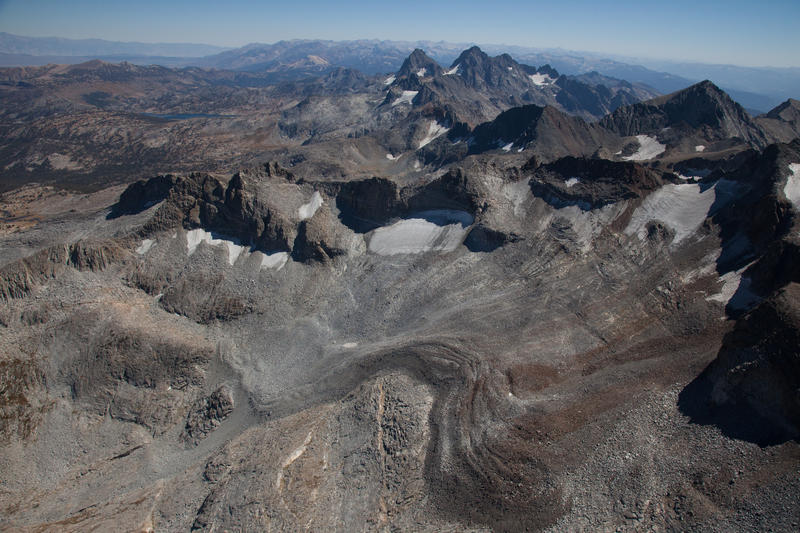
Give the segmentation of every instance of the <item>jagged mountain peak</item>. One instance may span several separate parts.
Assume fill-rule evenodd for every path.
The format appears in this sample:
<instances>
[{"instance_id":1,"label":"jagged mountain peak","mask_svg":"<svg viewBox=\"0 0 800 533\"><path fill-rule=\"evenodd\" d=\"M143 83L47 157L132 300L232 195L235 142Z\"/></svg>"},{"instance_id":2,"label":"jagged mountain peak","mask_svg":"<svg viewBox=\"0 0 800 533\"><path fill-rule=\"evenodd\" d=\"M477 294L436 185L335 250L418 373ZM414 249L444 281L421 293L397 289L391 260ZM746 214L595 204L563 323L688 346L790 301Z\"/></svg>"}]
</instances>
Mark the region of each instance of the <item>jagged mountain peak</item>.
<instances>
[{"instance_id":1,"label":"jagged mountain peak","mask_svg":"<svg viewBox=\"0 0 800 533\"><path fill-rule=\"evenodd\" d=\"M787 121L797 120L800 116L800 101L790 98L789 99L768 112L765 116L769 118Z\"/></svg>"},{"instance_id":2,"label":"jagged mountain peak","mask_svg":"<svg viewBox=\"0 0 800 533\"><path fill-rule=\"evenodd\" d=\"M413 75L418 77L424 77L440 75L442 73L442 69L438 63L427 55L422 49L417 48L406 58L397 74L398 78L408 77Z\"/></svg>"},{"instance_id":3,"label":"jagged mountain peak","mask_svg":"<svg viewBox=\"0 0 800 533\"><path fill-rule=\"evenodd\" d=\"M746 111L725 92L708 79L676 92L647 101L621 107L601 121L604 126L618 134L625 136L644 134L657 134L665 128L689 128L697 131L709 140L738 138L756 147L763 147L767 144L764 133L752 120Z\"/></svg>"},{"instance_id":4,"label":"jagged mountain peak","mask_svg":"<svg viewBox=\"0 0 800 533\"><path fill-rule=\"evenodd\" d=\"M458 64L466 63L469 64L475 64L490 59L488 55L477 46L472 46L461 53L451 66L454 67Z\"/></svg>"}]
</instances>

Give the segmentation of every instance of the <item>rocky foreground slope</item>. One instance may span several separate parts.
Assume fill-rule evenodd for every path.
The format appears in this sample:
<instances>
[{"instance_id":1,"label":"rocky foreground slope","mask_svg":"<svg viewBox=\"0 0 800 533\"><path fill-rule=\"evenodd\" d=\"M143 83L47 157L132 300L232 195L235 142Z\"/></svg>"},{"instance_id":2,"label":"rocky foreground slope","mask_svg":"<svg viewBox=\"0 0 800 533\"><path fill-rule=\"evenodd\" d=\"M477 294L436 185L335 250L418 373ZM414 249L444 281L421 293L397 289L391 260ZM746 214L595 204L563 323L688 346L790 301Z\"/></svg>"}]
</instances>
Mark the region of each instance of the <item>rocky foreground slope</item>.
<instances>
[{"instance_id":1,"label":"rocky foreground slope","mask_svg":"<svg viewBox=\"0 0 800 533\"><path fill-rule=\"evenodd\" d=\"M800 521L800 447L797 286L800 281L800 142L760 144L769 134L707 83L640 107L624 107L595 125L548 107L516 107L479 126L457 120L457 113L391 90L400 73L371 110L375 130L348 138L351 122L322 140L280 148L272 161L222 172L163 172L128 185L77 192L30 185L4 194L0 258L0 528L17 531L153 530L178 531L335 531L796 530ZM705 103L709 94L719 106L709 114L674 111ZM352 116L353 95L338 99L340 116ZM421 74L419 94L447 70ZM419 53L406 66L428 69Z\"/></svg>"}]
</instances>

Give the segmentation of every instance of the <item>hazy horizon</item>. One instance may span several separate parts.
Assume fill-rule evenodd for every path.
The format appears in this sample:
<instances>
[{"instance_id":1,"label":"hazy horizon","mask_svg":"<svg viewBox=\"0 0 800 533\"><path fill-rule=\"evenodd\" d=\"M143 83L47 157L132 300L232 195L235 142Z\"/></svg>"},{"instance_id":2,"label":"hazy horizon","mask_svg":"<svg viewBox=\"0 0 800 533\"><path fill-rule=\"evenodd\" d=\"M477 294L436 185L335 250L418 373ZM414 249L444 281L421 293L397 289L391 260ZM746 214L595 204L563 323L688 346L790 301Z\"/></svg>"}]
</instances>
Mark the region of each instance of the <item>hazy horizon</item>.
<instances>
[{"instance_id":1,"label":"hazy horizon","mask_svg":"<svg viewBox=\"0 0 800 533\"><path fill-rule=\"evenodd\" d=\"M401 5L378 5L360 0L353 0L335 5L313 0L290 6L234 0L224 6L213 2L158 2L146 0L133 4L114 1L78 0L72 2L0 0L0 31L27 37L48 37L156 44L200 44L232 48L252 43L270 43L292 39L424 41L556 49L656 61L692 62L755 67L800 67L800 34L794 27L800 18L800 3L789 0L774 1L765 6L741 1L714 1L699 3L680 0L668 4L626 0L602 7L587 0L565 0L557 5L510 0L498 7L475 1L431 3L409 0Z\"/></svg>"}]
</instances>

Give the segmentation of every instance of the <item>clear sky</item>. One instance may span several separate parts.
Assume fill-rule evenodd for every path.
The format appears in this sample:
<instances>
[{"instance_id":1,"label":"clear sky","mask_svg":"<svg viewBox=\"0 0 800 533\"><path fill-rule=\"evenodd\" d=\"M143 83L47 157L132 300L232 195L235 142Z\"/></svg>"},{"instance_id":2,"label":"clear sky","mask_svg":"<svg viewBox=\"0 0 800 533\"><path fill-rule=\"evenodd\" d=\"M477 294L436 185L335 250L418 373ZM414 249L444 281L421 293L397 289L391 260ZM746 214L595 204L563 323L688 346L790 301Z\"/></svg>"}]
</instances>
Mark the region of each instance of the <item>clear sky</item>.
<instances>
[{"instance_id":1,"label":"clear sky","mask_svg":"<svg viewBox=\"0 0 800 533\"><path fill-rule=\"evenodd\" d=\"M377 0L297 0L293 1L213 0L0 0L0 31L29 36L49 36L151 42L192 42L236 47L252 42L270 43L292 38L422 40L503 44L599 52L633 57L658 58L754 66L800 66L800 0L677 0L656 2L648 0L604 2L588 0L505 0L498 2L463 0L458 2L403 0L384 2Z\"/></svg>"}]
</instances>

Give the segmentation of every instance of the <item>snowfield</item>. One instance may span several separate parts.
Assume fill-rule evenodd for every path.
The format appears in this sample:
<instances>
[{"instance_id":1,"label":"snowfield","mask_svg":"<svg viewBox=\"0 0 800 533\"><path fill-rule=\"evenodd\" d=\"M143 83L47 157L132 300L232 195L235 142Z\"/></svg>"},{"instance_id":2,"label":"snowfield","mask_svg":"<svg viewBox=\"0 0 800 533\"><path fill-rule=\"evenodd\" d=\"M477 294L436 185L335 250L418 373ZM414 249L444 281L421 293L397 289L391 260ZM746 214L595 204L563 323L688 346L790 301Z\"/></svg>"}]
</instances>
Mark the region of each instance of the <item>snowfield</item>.
<instances>
[{"instance_id":1,"label":"snowfield","mask_svg":"<svg viewBox=\"0 0 800 533\"><path fill-rule=\"evenodd\" d=\"M545 86L553 84L555 80L546 74L537 73L535 74L529 75L530 80L537 86Z\"/></svg>"},{"instance_id":2,"label":"snowfield","mask_svg":"<svg viewBox=\"0 0 800 533\"><path fill-rule=\"evenodd\" d=\"M570 188L580 182L579 178L573 177L572 177L565 181L565 187Z\"/></svg>"},{"instance_id":3,"label":"snowfield","mask_svg":"<svg viewBox=\"0 0 800 533\"><path fill-rule=\"evenodd\" d=\"M393 83L395 81L396 77L393 75L384 80L384 85L389 85Z\"/></svg>"},{"instance_id":4,"label":"snowfield","mask_svg":"<svg viewBox=\"0 0 800 533\"><path fill-rule=\"evenodd\" d=\"M318 191L315 191L312 196L311 200L307 203L298 208L298 214L301 220L311 219L316 212L323 203L322 197Z\"/></svg>"},{"instance_id":5,"label":"snowfield","mask_svg":"<svg viewBox=\"0 0 800 533\"><path fill-rule=\"evenodd\" d=\"M621 158L628 161L642 161L652 159L661 154L665 151L666 146L658 142L658 140L652 137L645 135L637 135L636 138L639 144L639 149L634 154Z\"/></svg>"},{"instance_id":6,"label":"snowfield","mask_svg":"<svg viewBox=\"0 0 800 533\"><path fill-rule=\"evenodd\" d=\"M450 130L446 127L434 121L430 123L428 131L426 135L420 142L418 149L425 146L438 137Z\"/></svg>"},{"instance_id":7,"label":"snowfield","mask_svg":"<svg viewBox=\"0 0 800 533\"><path fill-rule=\"evenodd\" d=\"M466 212L451 210L436 210L417 213L415 217L402 220L390 225L375 229L368 237L368 250L378 255L415 254L434 251L445 252L454 250L462 243L468 232L473 221L473 217Z\"/></svg>"},{"instance_id":8,"label":"snowfield","mask_svg":"<svg viewBox=\"0 0 800 533\"><path fill-rule=\"evenodd\" d=\"M788 178L783 190L786 197L793 205L796 210L800 211L800 164L794 163L789 165L789 169L792 173Z\"/></svg>"},{"instance_id":9,"label":"snowfield","mask_svg":"<svg viewBox=\"0 0 800 533\"><path fill-rule=\"evenodd\" d=\"M245 254L245 256L250 255L250 247L241 245L236 241L219 236L215 237L214 234L203 229L194 229L186 232L188 257L192 255L200 244L204 242L211 246L222 246L228 251L228 261L230 265L234 264L241 254ZM262 255L261 268L282 268L288 259L288 253L284 252L280 252L268 255L261 252L254 252Z\"/></svg>"},{"instance_id":10,"label":"snowfield","mask_svg":"<svg viewBox=\"0 0 800 533\"><path fill-rule=\"evenodd\" d=\"M392 103L392 107L402 104L406 103L411 105L413 100L419 92L417 91L403 91L402 95Z\"/></svg>"},{"instance_id":11,"label":"snowfield","mask_svg":"<svg viewBox=\"0 0 800 533\"><path fill-rule=\"evenodd\" d=\"M672 229L675 233L673 244L674 246L693 234L700 226L707 217L712 206L718 198L723 200L736 185L731 182L721 180L714 185L703 190L700 184L668 184L650 194L634 212L628 225L624 230L627 235L637 234L641 241L645 238L647 231L647 224L652 221L657 221Z\"/></svg>"},{"instance_id":12,"label":"snowfield","mask_svg":"<svg viewBox=\"0 0 800 533\"><path fill-rule=\"evenodd\" d=\"M142 255L146 254L150 249L154 243L154 241L150 239L144 239L140 245L140 246L135 249L137 250L135 250L137 254Z\"/></svg>"},{"instance_id":13,"label":"snowfield","mask_svg":"<svg viewBox=\"0 0 800 533\"><path fill-rule=\"evenodd\" d=\"M458 73L460 68L460 64L459 64L444 73L444 75L454 75Z\"/></svg>"}]
</instances>

